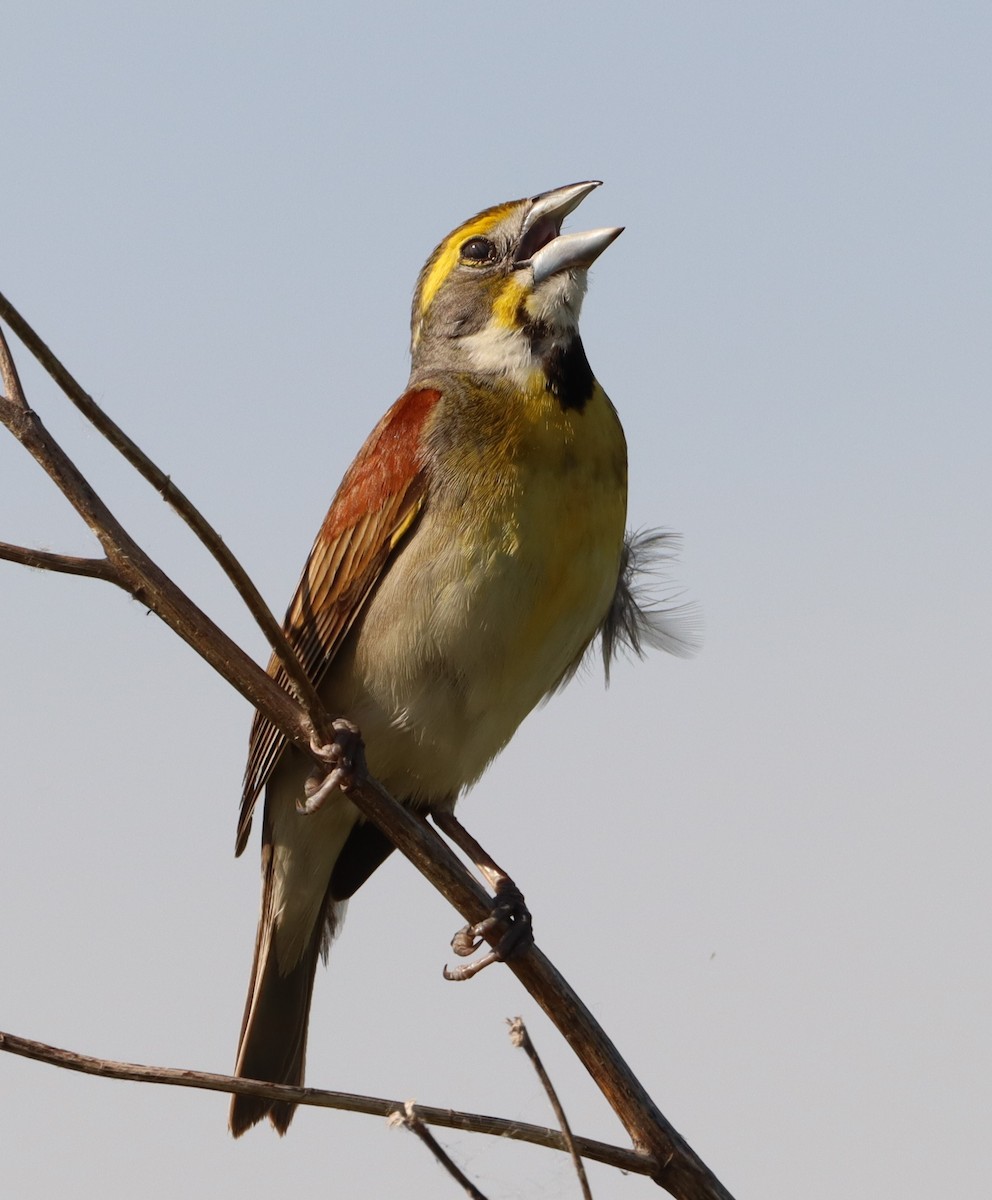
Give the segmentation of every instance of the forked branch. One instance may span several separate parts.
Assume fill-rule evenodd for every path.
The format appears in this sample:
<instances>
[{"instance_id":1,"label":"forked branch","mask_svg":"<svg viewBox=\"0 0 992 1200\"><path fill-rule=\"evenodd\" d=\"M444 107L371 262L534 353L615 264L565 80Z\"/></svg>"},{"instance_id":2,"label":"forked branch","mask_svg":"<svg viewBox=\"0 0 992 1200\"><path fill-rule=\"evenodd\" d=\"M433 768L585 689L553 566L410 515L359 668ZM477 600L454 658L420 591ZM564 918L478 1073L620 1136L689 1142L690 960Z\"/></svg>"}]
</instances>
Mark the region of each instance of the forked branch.
<instances>
[{"instance_id":1,"label":"forked branch","mask_svg":"<svg viewBox=\"0 0 992 1200\"><path fill-rule=\"evenodd\" d=\"M314 688L276 619L239 561L231 552L219 534L187 497L172 481L95 402L10 302L0 293L0 321L5 321L77 409L148 483L155 488L192 530L213 556L241 597L283 665L293 694L312 715L322 708ZM28 408L9 350L4 342L0 352L5 392L21 407Z\"/></svg>"}]
</instances>

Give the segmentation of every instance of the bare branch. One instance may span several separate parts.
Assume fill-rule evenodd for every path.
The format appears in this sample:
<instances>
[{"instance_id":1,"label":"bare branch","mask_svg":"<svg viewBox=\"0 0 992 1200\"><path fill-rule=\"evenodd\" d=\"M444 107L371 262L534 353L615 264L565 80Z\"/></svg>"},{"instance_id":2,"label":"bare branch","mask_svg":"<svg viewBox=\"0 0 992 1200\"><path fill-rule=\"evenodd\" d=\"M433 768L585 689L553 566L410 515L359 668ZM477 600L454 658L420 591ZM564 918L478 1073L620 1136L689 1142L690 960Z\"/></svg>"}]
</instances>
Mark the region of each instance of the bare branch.
<instances>
[{"instance_id":1,"label":"bare branch","mask_svg":"<svg viewBox=\"0 0 992 1200\"><path fill-rule=\"evenodd\" d=\"M411 1101L407 1101L402 1109L398 1109L390 1116L390 1123L404 1126L415 1134L428 1148L435 1158L473 1200L487 1200L484 1194L469 1180L428 1129L418 1115L414 1105Z\"/></svg>"},{"instance_id":2,"label":"bare branch","mask_svg":"<svg viewBox=\"0 0 992 1200\"><path fill-rule=\"evenodd\" d=\"M37 549L0 542L0 559L31 567L57 572L100 579L109 582L118 583L117 575L112 565L107 558L85 558L58 554Z\"/></svg>"},{"instance_id":3,"label":"bare branch","mask_svg":"<svg viewBox=\"0 0 992 1200\"><path fill-rule=\"evenodd\" d=\"M387 1118L406 1106L400 1101L313 1088L292 1087L191 1070L146 1066L91 1057L0 1031L0 1050L58 1067L100 1077L260 1097ZM520 1141L559 1151L567 1150L563 1138L558 1130L500 1118L419 1104L414 1106L415 1115L423 1122L440 1127ZM576 1142L583 1157L632 1173L650 1175L657 1165L634 1151L592 1139L578 1138Z\"/></svg>"},{"instance_id":4,"label":"bare branch","mask_svg":"<svg viewBox=\"0 0 992 1200\"><path fill-rule=\"evenodd\" d=\"M556 1026L596 1083L633 1140L634 1148L658 1163L651 1177L679 1200L734 1200L730 1194L661 1112L583 1001L535 944L505 963ZM419 817L397 804L374 779L357 775L346 791L365 816L373 821L471 924L479 923L491 912L491 901L483 889L465 869L448 845ZM498 933L486 938L493 945L498 944Z\"/></svg>"},{"instance_id":5,"label":"bare branch","mask_svg":"<svg viewBox=\"0 0 992 1200\"><path fill-rule=\"evenodd\" d=\"M508 1022L510 1026L510 1035L512 1043L525 1051L545 1090L551 1104L574 1165L584 1200L593 1200L584 1166L576 1146L569 1123L552 1082L531 1040L522 1018L518 1016Z\"/></svg>"},{"instance_id":6,"label":"bare branch","mask_svg":"<svg viewBox=\"0 0 992 1200\"><path fill-rule=\"evenodd\" d=\"M6 321L31 353L74 405L142 477L153 486L191 529L218 563L259 625L284 668L293 694L314 717L323 710L311 683L281 627L243 567L208 521L175 484L92 399L7 298L0 293L0 318ZM17 400L18 394L27 408L7 345L1 346L4 386L11 398ZM8 379L7 368L9 362L16 390Z\"/></svg>"},{"instance_id":7,"label":"bare branch","mask_svg":"<svg viewBox=\"0 0 992 1200\"><path fill-rule=\"evenodd\" d=\"M49 475L100 542L112 569L106 577L163 619L178 634L255 706L263 709L292 740L306 749L314 733L312 720L274 680L248 656L155 564L131 537L31 409L7 397L0 397L0 423L4 424Z\"/></svg>"},{"instance_id":8,"label":"bare branch","mask_svg":"<svg viewBox=\"0 0 992 1200\"><path fill-rule=\"evenodd\" d=\"M24 410L28 407L26 399L17 370L2 328L0 326L0 378L3 384L5 395L15 404Z\"/></svg>"}]
</instances>

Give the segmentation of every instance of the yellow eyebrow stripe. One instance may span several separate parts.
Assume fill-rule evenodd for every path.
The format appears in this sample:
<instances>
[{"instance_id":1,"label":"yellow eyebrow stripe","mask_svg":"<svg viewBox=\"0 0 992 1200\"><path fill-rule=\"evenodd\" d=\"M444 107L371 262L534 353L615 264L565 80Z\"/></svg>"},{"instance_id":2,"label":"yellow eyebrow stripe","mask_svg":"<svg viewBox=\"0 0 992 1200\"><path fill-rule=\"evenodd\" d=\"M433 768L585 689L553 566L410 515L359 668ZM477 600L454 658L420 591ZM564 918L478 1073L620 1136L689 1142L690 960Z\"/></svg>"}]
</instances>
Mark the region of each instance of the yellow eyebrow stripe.
<instances>
[{"instance_id":1,"label":"yellow eyebrow stripe","mask_svg":"<svg viewBox=\"0 0 992 1200\"><path fill-rule=\"evenodd\" d=\"M419 316L423 317L435 297L443 282L458 263L461 245L471 237L485 234L503 219L517 204L509 203L489 210L468 222L450 235L440 248L424 280L420 299Z\"/></svg>"}]
</instances>

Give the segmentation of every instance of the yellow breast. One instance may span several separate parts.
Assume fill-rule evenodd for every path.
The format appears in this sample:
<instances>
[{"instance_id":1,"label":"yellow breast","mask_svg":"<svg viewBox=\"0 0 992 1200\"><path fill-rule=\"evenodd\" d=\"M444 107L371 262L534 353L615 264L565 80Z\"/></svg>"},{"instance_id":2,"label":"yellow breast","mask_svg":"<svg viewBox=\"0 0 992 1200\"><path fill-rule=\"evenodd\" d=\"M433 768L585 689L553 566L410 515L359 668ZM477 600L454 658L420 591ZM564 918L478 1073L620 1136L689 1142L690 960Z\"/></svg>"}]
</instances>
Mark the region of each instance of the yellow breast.
<instances>
[{"instance_id":1,"label":"yellow breast","mask_svg":"<svg viewBox=\"0 0 992 1200\"><path fill-rule=\"evenodd\" d=\"M375 770L391 786L428 795L458 789L477 778L527 715L561 681L602 625L617 586L626 509L626 453L621 426L608 399L599 387L581 411L563 409L546 391L510 406L498 390L446 392L444 412L432 441L429 497L421 522L372 599L357 645L356 693L348 698L365 733Z\"/></svg>"}]
</instances>

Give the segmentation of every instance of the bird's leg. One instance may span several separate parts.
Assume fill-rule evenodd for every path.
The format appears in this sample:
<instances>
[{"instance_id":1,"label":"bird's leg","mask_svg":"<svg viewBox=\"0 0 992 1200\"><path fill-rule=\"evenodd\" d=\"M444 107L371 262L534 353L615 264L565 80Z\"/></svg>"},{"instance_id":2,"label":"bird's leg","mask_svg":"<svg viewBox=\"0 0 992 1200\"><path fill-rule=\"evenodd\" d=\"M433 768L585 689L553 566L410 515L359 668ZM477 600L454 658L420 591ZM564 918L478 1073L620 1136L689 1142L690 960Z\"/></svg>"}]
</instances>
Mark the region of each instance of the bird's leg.
<instances>
[{"instance_id":1,"label":"bird's leg","mask_svg":"<svg viewBox=\"0 0 992 1200\"><path fill-rule=\"evenodd\" d=\"M304 784L306 800L297 802L297 811L308 816L319 810L333 791L355 775L365 770L364 745L358 726L344 719L336 719L332 724L333 739L325 745L311 739L311 750L320 758L320 765L315 766Z\"/></svg>"},{"instance_id":2,"label":"bird's leg","mask_svg":"<svg viewBox=\"0 0 992 1200\"><path fill-rule=\"evenodd\" d=\"M493 962L504 961L533 943L532 918L521 891L510 877L466 829L451 811L436 811L431 814L437 827L472 860L496 894L491 914L482 921L465 927L456 934L451 944L456 954L465 958L474 953L489 934L502 926L504 930L497 946L476 961L454 968L444 968L445 979L456 981L468 980Z\"/></svg>"}]
</instances>

